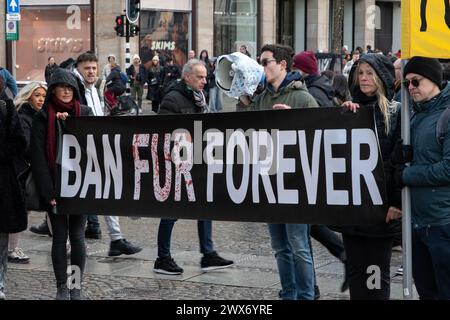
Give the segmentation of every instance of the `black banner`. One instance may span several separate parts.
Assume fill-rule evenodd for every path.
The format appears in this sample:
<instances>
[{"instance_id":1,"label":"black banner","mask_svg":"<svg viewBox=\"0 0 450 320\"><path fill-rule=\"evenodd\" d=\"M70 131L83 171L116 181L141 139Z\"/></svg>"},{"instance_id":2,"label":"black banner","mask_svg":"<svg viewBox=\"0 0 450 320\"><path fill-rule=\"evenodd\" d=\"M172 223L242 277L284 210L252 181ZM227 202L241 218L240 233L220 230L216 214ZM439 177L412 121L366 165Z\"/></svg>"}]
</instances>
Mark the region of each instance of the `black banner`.
<instances>
[{"instance_id":1,"label":"black banner","mask_svg":"<svg viewBox=\"0 0 450 320\"><path fill-rule=\"evenodd\" d=\"M370 224L384 221L386 212L384 176L372 109L363 107L358 113L344 112L342 108L313 108L306 109L229 113L144 116L138 117L97 117L69 118L66 122L67 130L63 136L58 158L60 165L57 174L59 212L73 214L94 213L112 215L264 222L329 224L337 225L352 224Z\"/></svg>"}]
</instances>

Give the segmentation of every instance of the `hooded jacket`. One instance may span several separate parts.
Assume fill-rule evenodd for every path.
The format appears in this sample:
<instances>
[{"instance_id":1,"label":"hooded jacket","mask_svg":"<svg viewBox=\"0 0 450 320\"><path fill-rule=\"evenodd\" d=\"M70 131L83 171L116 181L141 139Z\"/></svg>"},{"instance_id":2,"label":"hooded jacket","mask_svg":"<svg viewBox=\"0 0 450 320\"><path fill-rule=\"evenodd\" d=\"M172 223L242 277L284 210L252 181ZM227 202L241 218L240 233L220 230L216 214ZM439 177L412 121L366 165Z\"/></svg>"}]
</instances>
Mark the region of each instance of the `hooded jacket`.
<instances>
[{"instance_id":1,"label":"hooded jacket","mask_svg":"<svg viewBox=\"0 0 450 320\"><path fill-rule=\"evenodd\" d=\"M387 203L387 207L393 206L401 209L401 190L395 187L393 181L393 167L389 160L395 143L400 137L400 104L392 100L394 96L394 85L395 77L394 68L391 61L385 56L377 54L366 54L354 63L349 77L350 91L353 98L353 102L359 103L361 107L373 107L375 114L375 121L383 162L386 185ZM381 80L385 89L387 99L392 102L389 105L390 118L389 125L389 132L386 134L386 126L383 114L377 104L376 97L368 97L362 93L358 85L354 85L354 78L356 75L356 69L359 64L364 62L367 63L374 69ZM348 226L335 228L345 234L372 237L391 237L401 232L401 225L400 220L396 220L389 223L383 223L375 225L361 226Z\"/></svg>"},{"instance_id":2,"label":"hooded jacket","mask_svg":"<svg viewBox=\"0 0 450 320\"><path fill-rule=\"evenodd\" d=\"M272 106L279 103L288 105L294 108L319 107L316 101L310 94L306 86L301 80L301 75L297 72L289 72L286 76L284 80L279 87L277 92L274 91L273 87L269 84L263 92L255 98L254 103L250 105L252 110L272 110Z\"/></svg>"},{"instance_id":3,"label":"hooded jacket","mask_svg":"<svg viewBox=\"0 0 450 320\"><path fill-rule=\"evenodd\" d=\"M413 150L413 158L410 166L405 168L402 178L404 183L411 187L411 196L412 222L414 227L423 227L429 225L434 226L450 224L450 125L443 144L439 145L436 140L436 128L437 122L444 110L450 106L450 83L447 83L441 93L425 103L417 104L413 105L414 110L414 114L411 120L411 143Z\"/></svg>"},{"instance_id":4,"label":"hooded jacket","mask_svg":"<svg viewBox=\"0 0 450 320\"><path fill-rule=\"evenodd\" d=\"M41 198L41 203L49 204L50 201L56 197L56 189L55 189L53 173L51 173L47 163L47 154L46 150L47 146L47 129L48 125L47 120L47 114L48 106L53 95L52 90L59 84L63 84L71 86L73 89L75 100L80 100L80 95L77 82L75 75L68 71L62 68L58 69L52 74L51 81L48 88L46 99L42 108L34 115L31 132L30 147L32 173L39 191ZM92 115L92 110L87 106L81 104L81 116Z\"/></svg>"},{"instance_id":5,"label":"hooded jacket","mask_svg":"<svg viewBox=\"0 0 450 320\"><path fill-rule=\"evenodd\" d=\"M310 75L303 78L306 85L310 94L315 98L317 102L320 107L333 107L334 105L333 99L335 95L335 91L330 82L326 76L314 75Z\"/></svg>"},{"instance_id":6,"label":"hooded jacket","mask_svg":"<svg viewBox=\"0 0 450 320\"><path fill-rule=\"evenodd\" d=\"M124 93L126 89L126 87L123 83L121 79L121 71L120 66L116 65L116 66L112 68L109 75L106 79L106 85L109 90L115 94L115 96L118 96Z\"/></svg>"}]
</instances>

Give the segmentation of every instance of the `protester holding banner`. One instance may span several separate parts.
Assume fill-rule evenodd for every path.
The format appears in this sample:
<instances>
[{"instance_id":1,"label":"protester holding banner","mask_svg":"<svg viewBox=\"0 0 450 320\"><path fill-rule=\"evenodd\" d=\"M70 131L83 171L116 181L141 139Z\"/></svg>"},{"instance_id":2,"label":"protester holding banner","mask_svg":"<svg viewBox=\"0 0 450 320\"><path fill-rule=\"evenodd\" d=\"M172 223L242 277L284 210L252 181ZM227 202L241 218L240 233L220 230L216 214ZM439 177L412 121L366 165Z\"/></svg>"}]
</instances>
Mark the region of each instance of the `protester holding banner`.
<instances>
[{"instance_id":1,"label":"protester holding banner","mask_svg":"<svg viewBox=\"0 0 450 320\"><path fill-rule=\"evenodd\" d=\"M206 83L207 71L203 62L192 57L184 66L182 72L182 79L173 84L172 88L163 99L159 109L158 114L176 114L199 113L206 113L209 111L204 92L204 87ZM154 267L154 272L163 274L174 275L181 274L184 270L178 266L171 256L170 249L171 236L174 225L177 219L161 219L159 227L157 240L158 246L158 257L155 262ZM198 220L198 232L200 243L200 251L203 255L201 262L201 266L202 270L206 271L233 266L234 262L220 257L214 249L212 238L212 221Z\"/></svg>"},{"instance_id":2,"label":"protester holding banner","mask_svg":"<svg viewBox=\"0 0 450 320\"><path fill-rule=\"evenodd\" d=\"M314 269L311 250L309 243L309 224L269 224L272 248L275 252L281 284L280 298L284 300L314 300ZM261 63L264 68L267 83L267 87L255 100L250 109L258 110L318 107L317 103L309 93L298 72L289 72L292 64L292 49L286 46L275 44L264 46L261 51Z\"/></svg>"},{"instance_id":3,"label":"protester holding banner","mask_svg":"<svg viewBox=\"0 0 450 320\"><path fill-rule=\"evenodd\" d=\"M6 299L4 292L6 281L6 277L8 253L8 242L9 234L20 232L26 229L27 225L27 214L20 184L18 180L16 166L17 160L22 154L26 147L26 139L18 116L12 100L7 98L5 91L5 82L4 78L0 76L0 177L0 278L0 300Z\"/></svg>"},{"instance_id":4,"label":"protester holding banner","mask_svg":"<svg viewBox=\"0 0 450 320\"><path fill-rule=\"evenodd\" d=\"M53 231L52 252L52 262L57 284L56 300L79 300L81 296L81 283L69 291L67 284L67 258L66 243L69 235L71 247L70 264L79 268L81 277L85 268L86 250L84 232L84 228L86 221L86 215L68 215L58 211L58 206L56 199L55 175L56 171L57 135L57 121L64 120L70 116L76 117L88 115L92 115L92 111L88 106L80 105L80 96L76 79L74 75L65 69L58 69L52 75L45 102L43 108L34 116L31 137L31 164L33 176L36 182L42 200L46 205Z\"/></svg>"},{"instance_id":5,"label":"protester holding banner","mask_svg":"<svg viewBox=\"0 0 450 320\"><path fill-rule=\"evenodd\" d=\"M364 108L370 107L374 108L377 131L384 166L388 202L387 223L365 226L349 226L337 228L343 233L344 246L347 254L346 275L349 285L351 299L378 300L387 300L390 296L390 264L393 240L395 235L401 232L401 226L398 220L391 221L392 217L397 217L401 207L401 198L400 189L394 187L393 176L393 166L389 160L395 144L400 137L400 104L392 100L394 96L395 71L392 62L383 55L377 54L366 54L355 62L349 76L350 92L354 100L343 103L343 106L354 111L360 106ZM373 265L381 272L380 287L368 287L367 282L372 273L367 273Z\"/></svg>"},{"instance_id":6,"label":"protester holding banner","mask_svg":"<svg viewBox=\"0 0 450 320\"><path fill-rule=\"evenodd\" d=\"M407 64L404 70L404 84L408 89L414 101L413 107L414 113L411 120L411 144L413 151L412 158L397 157L392 160L398 164L395 175L397 183L410 187L411 193L412 252L412 268L415 285L421 299L450 299L450 120L450 84L443 81L443 71L442 67L437 59L418 57L413 57ZM403 165L410 161L410 166Z\"/></svg>"},{"instance_id":7,"label":"protester holding banner","mask_svg":"<svg viewBox=\"0 0 450 320\"><path fill-rule=\"evenodd\" d=\"M30 166L30 147L29 149L32 123L34 114L42 108L46 96L47 86L39 82L31 82L20 90L14 101L14 105L16 106L20 121L24 131L25 137L27 141L27 147L24 154L23 160L16 162L17 170L19 173L24 171ZM8 261L12 263L29 263L29 258L19 246L19 233L11 234L9 238Z\"/></svg>"}]
</instances>

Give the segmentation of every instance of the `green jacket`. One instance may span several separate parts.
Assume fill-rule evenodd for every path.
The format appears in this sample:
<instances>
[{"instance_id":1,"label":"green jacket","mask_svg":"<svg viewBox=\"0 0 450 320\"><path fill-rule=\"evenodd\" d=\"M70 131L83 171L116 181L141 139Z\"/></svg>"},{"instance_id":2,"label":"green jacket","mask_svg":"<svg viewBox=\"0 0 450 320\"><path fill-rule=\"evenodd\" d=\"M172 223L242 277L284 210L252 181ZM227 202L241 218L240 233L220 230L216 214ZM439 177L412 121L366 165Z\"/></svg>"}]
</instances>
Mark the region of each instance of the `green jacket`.
<instances>
[{"instance_id":1,"label":"green jacket","mask_svg":"<svg viewBox=\"0 0 450 320\"><path fill-rule=\"evenodd\" d=\"M298 73L293 73L289 73L277 92L273 91L270 85L257 97L251 106L251 110L272 110L272 106L279 103L288 105L294 108L319 107L315 99L309 93L305 84L301 81Z\"/></svg>"},{"instance_id":2,"label":"green jacket","mask_svg":"<svg viewBox=\"0 0 450 320\"><path fill-rule=\"evenodd\" d=\"M447 133L443 145L439 145L436 140L436 125L439 118L446 107L450 105L450 83L441 91L441 93L426 103L414 105L415 113L411 121L411 144L413 148L413 159L410 166L406 168L403 173L402 179L405 184L411 187L411 199L412 221L414 227L423 227L428 225L435 226L450 224L450 128Z\"/></svg>"}]
</instances>

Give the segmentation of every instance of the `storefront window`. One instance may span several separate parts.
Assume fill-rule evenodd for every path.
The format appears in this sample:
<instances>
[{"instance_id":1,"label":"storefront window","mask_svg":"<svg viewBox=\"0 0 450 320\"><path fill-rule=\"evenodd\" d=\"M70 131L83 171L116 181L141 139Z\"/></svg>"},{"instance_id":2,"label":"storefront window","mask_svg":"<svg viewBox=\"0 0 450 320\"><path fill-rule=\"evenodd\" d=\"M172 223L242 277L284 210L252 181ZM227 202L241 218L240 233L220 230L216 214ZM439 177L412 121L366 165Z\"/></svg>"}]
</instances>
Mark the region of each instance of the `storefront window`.
<instances>
[{"instance_id":1,"label":"storefront window","mask_svg":"<svg viewBox=\"0 0 450 320\"><path fill-rule=\"evenodd\" d=\"M247 49L250 53L252 58L256 58L257 42L257 0L215 0L214 13L214 33L215 37L214 44L214 55L216 56L238 51L241 45L246 45Z\"/></svg>"},{"instance_id":2,"label":"storefront window","mask_svg":"<svg viewBox=\"0 0 450 320\"><path fill-rule=\"evenodd\" d=\"M57 64L71 57L75 59L80 53L90 50L91 45L90 32L90 5L60 5L56 6L23 6L21 10L20 33L20 39L16 44L16 78L20 81L44 81L44 72L49 56L54 57Z\"/></svg>"},{"instance_id":3,"label":"storefront window","mask_svg":"<svg viewBox=\"0 0 450 320\"><path fill-rule=\"evenodd\" d=\"M187 62L187 56L189 45L189 28L190 12L158 11L142 11L140 21L141 32L140 33L140 57L146 68L150 67L152 58L156 53L164 59L168 56L172 56L174 64L182 66Z\"/></svg>"}]
</instances>

